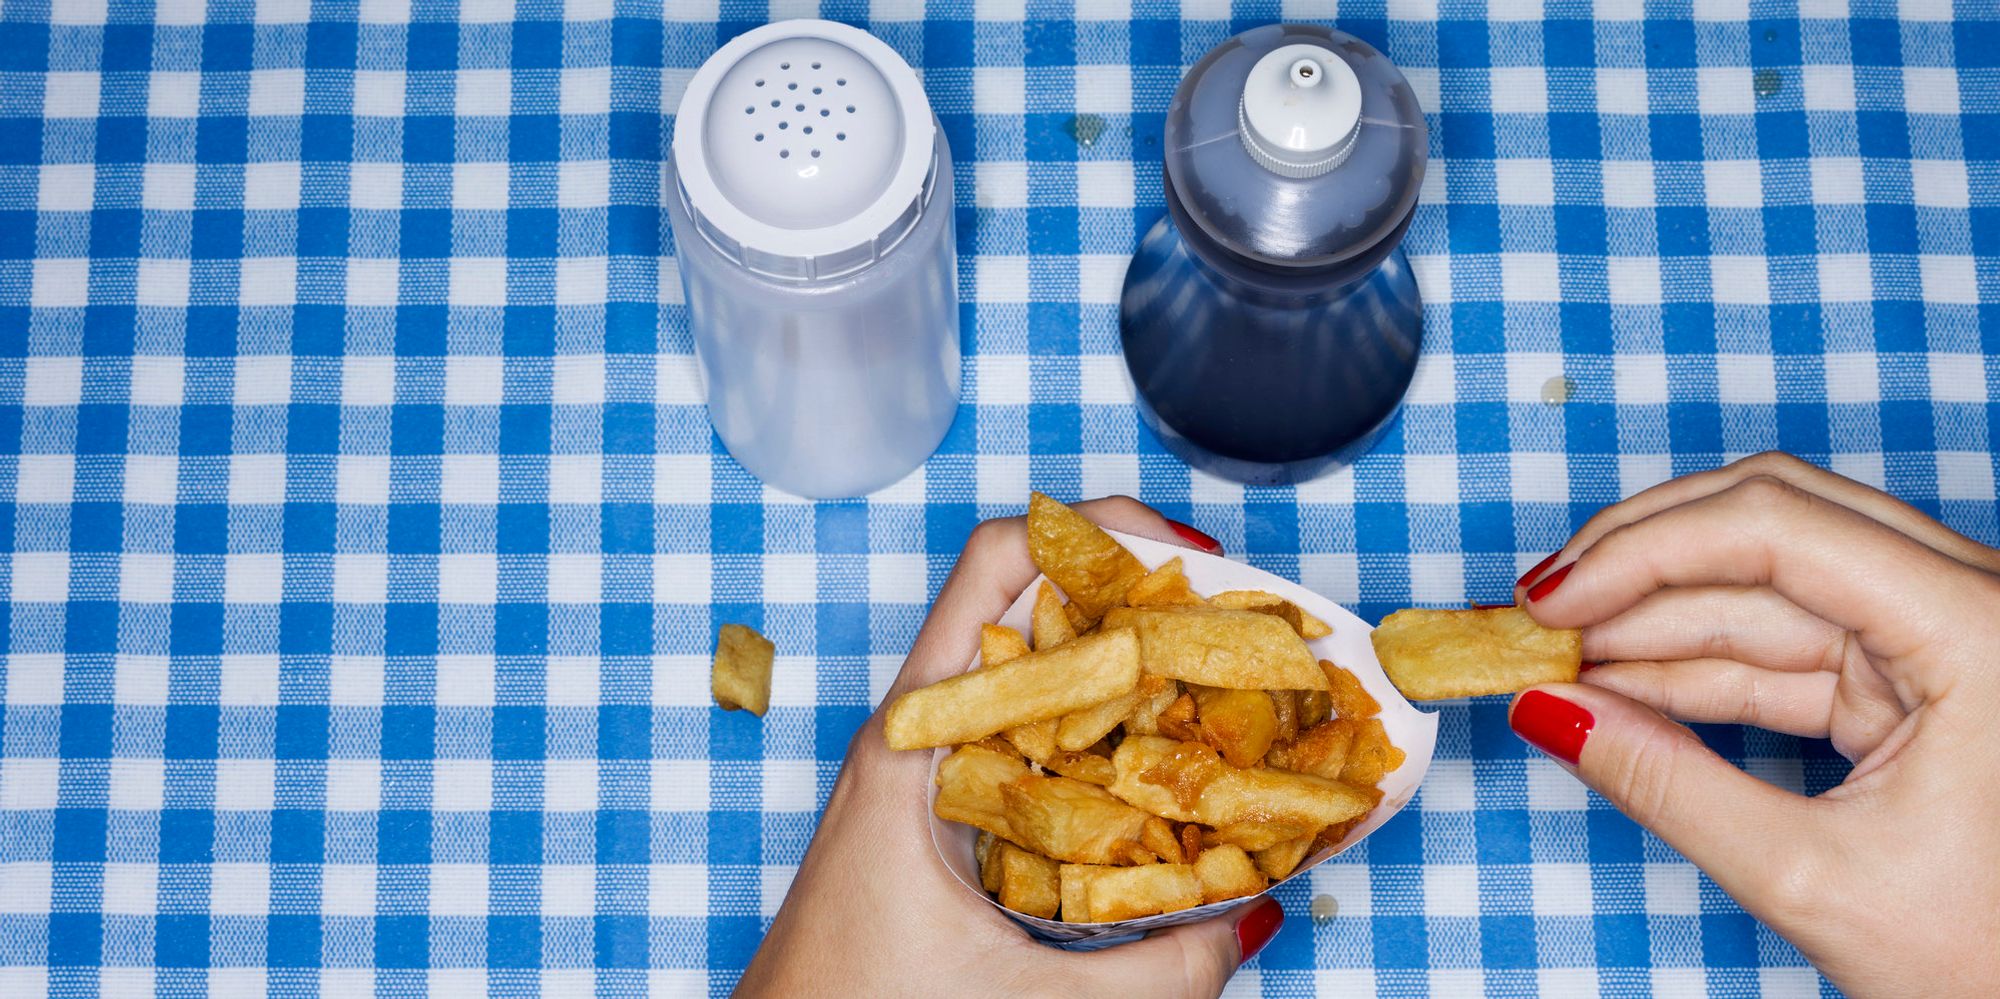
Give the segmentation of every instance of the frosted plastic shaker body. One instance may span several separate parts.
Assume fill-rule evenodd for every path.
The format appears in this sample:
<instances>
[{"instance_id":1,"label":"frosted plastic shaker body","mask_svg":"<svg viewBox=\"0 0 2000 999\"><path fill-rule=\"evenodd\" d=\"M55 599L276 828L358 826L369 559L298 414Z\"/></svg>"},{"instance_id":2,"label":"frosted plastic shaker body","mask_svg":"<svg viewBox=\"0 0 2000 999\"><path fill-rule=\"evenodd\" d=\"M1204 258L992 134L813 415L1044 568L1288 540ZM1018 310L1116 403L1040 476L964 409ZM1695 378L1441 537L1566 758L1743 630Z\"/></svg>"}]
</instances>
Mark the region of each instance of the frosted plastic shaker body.
<instances>
[{"instance_id":1,"label":"frosted plastic shaker body","mask_svg":"<svg viewBox=\"0 0 2000 999\"><path fill-rule=\"evenodd\" d=\"M1169 108L1163 145L1168 213L1144 236L1127 272L1121 304L1121 340L1143 420L1168 448L1197 468L1240 481L1269 484L1301 481L1355 459L1391 424L1415 370L1422 335L1420 294L1399 244L1413 215L1426 158L1428 130L1405 77L1379 52L1350 35L1314 25L1274 25L1239 34L1211 51L1186 75Z\"/></svg>"},{"instance_id":2,"label":"frosted plastic shaker body","mask_svg":"<svg viewBox=\"0 0 2000 999\"><path fill-rule=\"evenodd\" d=\"M792 493L819 498L858 496L897 481L925 460L944 436L956 413L960 366L951 154L913 72L887 45L857 29L825 21L794 19L754 29L723 46L691 80L677 115L665 195L710 418L729 453L761 480Z\"/></svg>"}]
</instances>

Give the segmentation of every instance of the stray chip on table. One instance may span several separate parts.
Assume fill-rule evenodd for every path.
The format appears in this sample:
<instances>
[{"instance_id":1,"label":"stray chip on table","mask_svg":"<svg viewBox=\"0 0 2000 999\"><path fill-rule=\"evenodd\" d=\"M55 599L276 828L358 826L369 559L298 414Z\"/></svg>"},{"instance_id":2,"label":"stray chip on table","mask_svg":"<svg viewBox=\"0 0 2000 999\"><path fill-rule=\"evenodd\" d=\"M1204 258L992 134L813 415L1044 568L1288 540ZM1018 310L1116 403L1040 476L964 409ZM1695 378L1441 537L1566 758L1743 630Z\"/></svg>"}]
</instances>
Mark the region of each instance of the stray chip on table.
<instances>
[{"instance_id":1,"label":"stray chip on table","mask_svg":"<svg viewBox=\"0 0 2000 999\"><path fill-rule=\"evenodd\" d=\"M761 717L769 706L774 654L774 644L751 628L738 624L726 624L720 629L712 672L712 695L718 705L727 710L745 709Z\"/></svg>"}]
</instances>

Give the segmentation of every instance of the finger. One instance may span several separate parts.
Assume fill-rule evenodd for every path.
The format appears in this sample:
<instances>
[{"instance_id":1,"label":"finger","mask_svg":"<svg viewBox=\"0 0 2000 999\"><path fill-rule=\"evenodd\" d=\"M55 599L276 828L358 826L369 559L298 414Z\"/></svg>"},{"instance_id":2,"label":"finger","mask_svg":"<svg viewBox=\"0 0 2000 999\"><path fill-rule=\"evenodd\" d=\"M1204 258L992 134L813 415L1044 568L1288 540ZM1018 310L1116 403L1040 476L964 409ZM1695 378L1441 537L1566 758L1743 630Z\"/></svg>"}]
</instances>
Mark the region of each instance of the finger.
<instances>
[{"instance_id":1,"label":"finger","mask_svg":"<svg viewBox=\"0 0 2000 999\"><path fill-rule=\"evenodd\" d=\"M1802 609L1768 587L1689 587L1662 589L1646 595L1636 606L1583 631L1583 659L1606 663L1630 660L1667 661L1709 658L1728 659L1769 669L1799 672L1840 668L1847 637L1846 631Z\"/></svg>"},{"instance_id":2,"label":"finger","mask_svg":"<svg viewBox=\"0 0 2000 999\"><path fill-rule=\"evenodd\" d=\"M977 649L980 625L998 620L1038 573L1028 555L1025 518L1015 517L985 521L976 527L941 590L904 663L901 672L884 699L885 705L903 692L961 672ZM1197 547L1177 533L1165 516L1130 497L1114 496L1075 504L1075 509L1100 526L1187 548Z\"/></svg>"},{"instance_id":3,"label":"finger","mask_svg":"<svg viewBox=\"0 0 2000 999\"><path fill-rule=\"evenodd\" d=\"M1609 662L1584 674L1579 682L1609 690L1651 707L1670 718L1686 722L1743 724L1807 738L1828 737L1838 672L1780 672L1725 659L1710 658L1668 662L1648 661Z\"/></svg>"},{"instance_id":4,"label":"finger","mask_svg":"<svg viewBox=\"0 0 2000 999\"><path fill-rule=\"evenodd\" d=\"M1676 506L1719 493L1755 476L1768 476L1845 506L1962 563L1990 572L2000 571L2000 553L1953 531L1908 504L1888 494L1780 452L1764 452L1716 469L1678 477L1643 491L1594 515L1566 545L1537 568L1546 570L1566 563L1610 532ZM1517 601L1536 579L1525 577L1517 587ZM1531 570L1531 576L1545 575Z\"/></svg>"},{"instance_id":5,"label":"finger","mask_svg":"<svg viewBox=\"0 0 2000 999\"><path fill-rule=\"evenodd\" d=\"M1210 919L1158 931L1137 942L1094 953L1071 955L1069 973L1086 986L1075 990L1076 994L1212 998L1218 996L1242 962L1253 956L1275 935L1284 920L1282 906L1268 896Z\"/></svg>"},{"instance_id":6,"label":"finger","mask_svg":"<svg viewBox=\"0 0 2000 999\"><path fill-rule=\"evenodd\" d=\"M1532 688L1518 697L1510 709L1510 725L1520 736L1573 769L1582 781L1709 874L1716 883L1758 917L1762 900L1782 896L1790 886L1774 883L1797 875L1796 864L1814 867L1822 838L1815 835L1820 813L1810 800L1752 778L1711 751L1685 727L1672 723L1652 709L1612 691L1587 685L1555 684ZM1795 843L1782 858L1760 844Z\"/></svg>"},{"instance_id":7,"label":"finger","mask_svg":"<svg viewBox=\"0 0 2000 999\"><path fill-rule=\"evenodd\" d=\"M1773 478L1756 476L1719 493L1671 509L1607 534L1566 567L1559 567L1529 591L1529 611L1540 623L1552 627L1587 627L1612 619L1654 592L1667 587L1768 586L1805 611L1856 634L1865 650L1892 662L1929 643L1955 635L1962 624L2000 605L2000 579L1971 569L1857 513Z\"/></svg>"}]
</instances>

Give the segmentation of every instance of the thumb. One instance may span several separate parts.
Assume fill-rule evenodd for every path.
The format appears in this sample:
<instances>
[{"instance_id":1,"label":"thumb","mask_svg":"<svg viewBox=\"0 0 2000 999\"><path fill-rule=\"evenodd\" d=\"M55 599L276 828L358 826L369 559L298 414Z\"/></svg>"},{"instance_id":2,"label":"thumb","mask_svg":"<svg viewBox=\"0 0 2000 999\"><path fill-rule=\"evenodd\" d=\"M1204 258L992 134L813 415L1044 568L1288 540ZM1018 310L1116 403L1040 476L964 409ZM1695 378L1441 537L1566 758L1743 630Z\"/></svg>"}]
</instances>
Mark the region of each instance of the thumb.
<instances>
[{"instance_id":1,"label":"thumb","mask_svg":"<svg viewBox=\"0 0 2000 999\"><path fill-rule=\"evenodd\" d=\"M1723 889L1758 916L1759 900L1775 897L1789 871L1811 868L1812 858L1799 852L1814 850L1821 839L1810 832L1818 817L1809 800L1756 779L1715 754L1690 731L1647 706L1606 689L1582 684L1549 684L1524 691L1510 707L1509 724L1517 735L1569 767L1582 781L1707 873Z\"/></svg>"},{"instance_id":2,"label":"thumb","mask_svg":"<svg viewBox=\"0 0 2000 999\"><path fill-rule=\"evenodd\" d=\"M1283 921L1282 905L1267 895L1256 902L1200 922L1185 924L1150 934L1141 941L1082 956L1083 976L1090 985L1078 994L1103 995L1139 995L1209 999L1218 996L1237 969L1275 936Z\"/></svg>"}]
</instances>

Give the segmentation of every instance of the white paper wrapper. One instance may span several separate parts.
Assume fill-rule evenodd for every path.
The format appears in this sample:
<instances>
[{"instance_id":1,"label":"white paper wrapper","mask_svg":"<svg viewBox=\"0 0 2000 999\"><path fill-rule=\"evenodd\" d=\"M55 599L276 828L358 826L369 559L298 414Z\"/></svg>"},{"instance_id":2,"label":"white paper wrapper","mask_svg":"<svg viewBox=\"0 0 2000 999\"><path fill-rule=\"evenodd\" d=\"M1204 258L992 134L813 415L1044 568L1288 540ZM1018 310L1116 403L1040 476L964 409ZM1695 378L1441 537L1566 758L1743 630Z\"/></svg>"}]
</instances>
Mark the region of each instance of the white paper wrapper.
<instances>
[{"instance_id":1,"label":"white paper wrapper","mask_svg":"<svg viewBox=\"0 0 2000 999\"><path fill-rule=\"evenodd\" d=\"M1379 715L1392 742L1407 754L1403 764L1380 782L1383 801L1336 847L1310 856L1286 881L1303 876L1308 870L1361 841L1398 812L1411 799L1431 763L1438 726L1438 716L1415 709L1384 675L1369 640L1370 626L1343 607L1306 588L1259 569L1224 558L1114 531L1112 535L1150 569L1179 556L1193 591L1206 595L1234 589L1259 589L1288 599L1332 626L1332 635L1307 644L1318 658L1330 660L1354 673L1382 707ZM1255 899L1233 899L1177 912L1111 923L1076 924L1027 916L1001 907L981 887L974 850L978 833L972 827L939 819L931 813L932 835L941 859L966 888L1027 927L1037 938L1080 949L1120 942L1148 931L1203 920ZM1029 634L1033 601L1042 581L1039 576L997 622ZM934 767L953 751L947 747L935 750ZM933 801L937 790L933 780L928 793Z\"/></svg>"}]
</instances>

